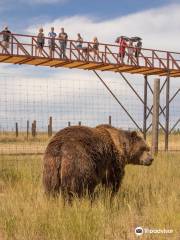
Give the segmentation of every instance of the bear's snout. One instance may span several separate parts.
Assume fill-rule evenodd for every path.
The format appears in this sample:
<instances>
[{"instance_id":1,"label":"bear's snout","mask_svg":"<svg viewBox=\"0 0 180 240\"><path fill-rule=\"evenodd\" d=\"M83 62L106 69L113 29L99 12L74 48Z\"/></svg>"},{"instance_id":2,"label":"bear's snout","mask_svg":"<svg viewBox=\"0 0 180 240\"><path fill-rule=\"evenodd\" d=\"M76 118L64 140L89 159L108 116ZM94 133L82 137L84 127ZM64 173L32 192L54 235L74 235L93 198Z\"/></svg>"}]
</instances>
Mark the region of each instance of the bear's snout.
<instances>
[{"instance_id":1,"label":"bear's snout","mask_svg":"<svg viewBox=\"0 0 180 240\"><path fill-rule=\"evenodd\" d=\"M150 154L148 157L147 155L147 158L143 161L143 165L148 166L150 166L152 163L154 159L153 158Z\"/></svg>"},{"instance_id":2,"label":"bear's snout","mask_svg":"<svg viewBox=\"0 0 180 240\"><path fill-rule=\"evenodd\" d=\"M144 165L148 166L152 164L153 160L154 160L152 156L151 156L149 157L145 160L145 161Z\"/></svg>"},{"instance_id":3,"label":"bear's snout","mask_svg":"<svg viewBox=\"0 0 180 240\"><path fill-rule=\"evenodd\" d=\"M140 164L141 164L145 166L150 166L152 163L154 159L153 159L152 155L148 152L144 152L142 156L141 155Z\"/></svg>"}]
</instances>

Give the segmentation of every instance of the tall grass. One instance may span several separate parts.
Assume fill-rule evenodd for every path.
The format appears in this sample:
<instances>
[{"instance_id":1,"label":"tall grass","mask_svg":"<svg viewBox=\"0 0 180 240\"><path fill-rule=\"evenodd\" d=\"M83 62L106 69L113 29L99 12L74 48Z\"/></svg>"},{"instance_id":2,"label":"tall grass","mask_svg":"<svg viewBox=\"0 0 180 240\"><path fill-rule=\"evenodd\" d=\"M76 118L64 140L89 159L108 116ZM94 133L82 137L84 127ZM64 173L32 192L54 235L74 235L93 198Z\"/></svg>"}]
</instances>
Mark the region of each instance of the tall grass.
<instances>
[{"instance_id":1,"label":"tall grass","mask_svg":"<svg viewBox=\"0 0 180 240\"><path fill-rule=\"evenodd\" d=\"M99 240L103 239L112 240L130 240L137 239L134 232L136 226L159 229L174 229L174 234L146 234L138 239L179 239L180 233L178 232L180 224L180 193L179 189L180 171L180 153L158 154L158 156L151 167L135 166L127 166L124 180L121 188L112 205L110 205L108 197L100 187L96 190L100 192L92 207L88 199L79 200L75 199L72 206L64 206L61 198L52 199L48 199L44 196L41 181L42 165L40 156L24 156L19 157L18 162L13 160L13 156L7 156L0 159L0 239L25 240Z\"/></svg>"}]
</instances>

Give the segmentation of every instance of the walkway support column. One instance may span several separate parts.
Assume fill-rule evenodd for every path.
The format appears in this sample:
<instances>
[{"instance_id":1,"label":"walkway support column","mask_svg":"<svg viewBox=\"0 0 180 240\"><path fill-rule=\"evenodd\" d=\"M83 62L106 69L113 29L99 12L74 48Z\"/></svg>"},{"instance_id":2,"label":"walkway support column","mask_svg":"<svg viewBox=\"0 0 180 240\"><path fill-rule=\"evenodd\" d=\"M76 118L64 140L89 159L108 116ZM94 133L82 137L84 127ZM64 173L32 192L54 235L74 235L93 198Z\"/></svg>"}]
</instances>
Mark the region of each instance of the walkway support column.
<instances>
[{"instance_id":1,"label":"walkway support column","mask_svg":"<svg viewBox=\"0 0 180 240\"><path fill-rule=\"evenodd\" d=\"M147 124L147 75L145 75L144 78L144 110L143 125L143 135L145 140L146 140L147 126L146 122Z\"/></svg>"},{"instance_id":2,"label":"walkway support column","mask_svg":"<svg viewBox=\"0 0 180 240\"><path fill-rule=\"evenodd\" d=\"M167 78L166 87L166 116L165 131L165 151L168 151L169 135L169 100L170 84L170 78L168 74Z\"/></svg>"},{"instance_id":3,"label":"walkway support column","mask_svg":"<svg viewBox=\"0 0 180 240\"><path fill-rule=\"evenodd\" d=\"M160 79L155 79L154 82L154 86L153 103L153 110L152 127L152 152L153 154L157 154L158 152L158 143L159 127L159 110L160 90Z\"/></svg>"}]
</instances>

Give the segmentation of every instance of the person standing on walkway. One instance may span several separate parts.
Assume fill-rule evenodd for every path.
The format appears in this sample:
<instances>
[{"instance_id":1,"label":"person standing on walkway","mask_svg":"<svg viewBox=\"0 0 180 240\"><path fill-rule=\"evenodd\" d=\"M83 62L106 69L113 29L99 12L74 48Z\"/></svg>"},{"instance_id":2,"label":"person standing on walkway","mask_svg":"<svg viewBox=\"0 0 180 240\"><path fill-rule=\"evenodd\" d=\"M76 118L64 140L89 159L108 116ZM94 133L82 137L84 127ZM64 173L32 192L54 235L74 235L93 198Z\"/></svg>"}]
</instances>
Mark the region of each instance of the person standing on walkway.
<instances>
[{"instance_id":1,"label":"person standing on walkway","mask_svg":"<svg viewBox=\"0 0 180 240\"><path fill-rule=\"evenodd\" d=\"M1 32L3 40L2 39L2 44L3 48L2 49L2 53L7 53L7 49L8 49L10 44L11 32L8 28L8 26L6 26L2 32Z\"/></svg>"},{"instance_id":2,"label":"person standing on walkway","mask_svg":"<svg viewBox=\"0 0 180 240\"><path fill-rule=\"evenodd\" d=\"M132 64L133 53L134 53L133 41L131 39L129 40L128 49L128 58L127 63L130 64L128 63Z\"/></svg>"},{"instance_id":3,"label":"person standing on walkway","mask_svg":"<svg viewBox=\"0 0 180 240\"><path fill-rule=\"evenodd\" d=\"M76 47L78 50L79 56L79 60L80 58L80 53L83 49L83 39L80 34L79 32L77 35L77 43Z\"/></svg>"},{"instance_id":4,"label":"person standing on walkway","mask_svg":"<svg viewBox=\"0 0 180 240\"><path fill-rule=\"evenodd\" d=\"M139 56L141 52L142 45L142 41L139 39L135 47L135 56L137 60L138 66L139 64Z\"/></svg>"},{"instance_id":5,"label":"person standing on walkway","mask_svg":"<svg viewBox=\"0 0 180 240\"><path fill-rule=\"evenodd\" d=\"M127 43L125 39L121 37L119 40L119 46L120 44L119 50L119 54L121 64L122 63L124 63L124 59L126 51Z\"/></svg>"},{"instance_id":6,"label":"person standing on walkway","mask_svg":"<svg viewBox=\"0 0 180 240\"><path fill-rule=\"evenodd\" d=\"M77 35L77 47L76 45L77 48L82 49L83 39L80 34L79 32Z\"/></svg>"},{"instance_id":7,"label":"person standing on walkway","mask_svg":"<svg viewBox=\"0 0 180 240\"><path fill-rule=\"evenodd\" d=\"M99 57L99 42L97 38L98 37L94 37L93 42L93 47L94 57L94 61L98 60L96 61L100 60L99 59L98 55Z\"/></svg>"},{"instance_id":8,"label":"person standing on walkway","mask_svg":"<svg viewBox=\"0 0 180 240\"><path fill-rule=\"evenodd\" d=\"M54 27L51 27L51 30L48 35L49 39L48 43L49 43L50 57L53 58L54 58L55 46L55 39L57 35L54 31Z\"/></svg>"},{"instance_id":9,"label":"person standing on walkway","mask_svg":"<svg viewBox=\"0 0 180 240\"><path fill-rule=\"evenodd\" d=\"M61 28L61 32L59 34L59 39L61 40L59 40L61 52L60 53L61 58L64 58L62 59L66 58L66 51L68 36L66 32L65 34L64 28Z\"/></svg>"},{"instance_id":10,"label":"person standing on walkway","mask_svg":"<svg viewBox=\"0 0 180 240\"><path fill-rule=\"evenodd\" d=\"M37 48L38 52L37 50L37 56L42 56L42 52L44 47L45 40L44 37L43 28L41 28L40 27L39 32L37 36Z\"/></svg>"}]
</instances>

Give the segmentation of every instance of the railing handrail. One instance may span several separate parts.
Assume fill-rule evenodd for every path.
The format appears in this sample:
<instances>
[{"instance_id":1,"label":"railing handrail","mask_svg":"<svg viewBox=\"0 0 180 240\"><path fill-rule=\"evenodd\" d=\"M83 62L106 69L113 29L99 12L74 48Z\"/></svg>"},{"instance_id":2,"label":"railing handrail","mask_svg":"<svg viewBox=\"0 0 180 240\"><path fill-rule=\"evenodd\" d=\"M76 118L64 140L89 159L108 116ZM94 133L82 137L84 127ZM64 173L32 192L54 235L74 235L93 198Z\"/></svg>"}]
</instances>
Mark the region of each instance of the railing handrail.
<instances>
[{"instance_id":1,"label":"railing handrail","mask_svg":"<svg viewBox=\"0 0 180 240\"><path fill-rule=\"evenodd\" d=\"M122 65L127 65L133 67L129 69L130 73L134 67L139 68L144 68L143 72L159 69L165 72L178 73L180 74L180 53L161 50L150 49L146 48L139 48L135 46L127 46L122 49L120 44L98 43L99 49L94 46L95 42L91 42L85 41L82 42L82 48L78 48L79 39L75 40L69 39L66 40L68 44L64 50L57 42L63 40L59 37L55 37L54 46L54 50L46 41L53 39L50 37L43 36L44 40L44 45L40 47L37 40L39 36L37 36L22 34L10 33L9 43L7 46L0 41L0 45L2 49L2 55L4 52L9 55L20 56L25 56L29 58L25 59L14 62L17 63L23 64L28 62L36 57L43 57L56 60L60 59L64 59L68 60L66 64L62 63L58 63L52 66L58 66L67 65L71 62L78 60L84 61L88 63L94 62L95 63L101 63L102 66L109 64L113 66L107 69L114 69L119 67ZM0 37L5 33L0 32ZM2 41L6 39L1 37ZM37 65L41 65L41 63L37 63ZM48 53L47 48L50 48ZM9 61L9 58L4 59ZM130 51L131 48L134 51ZM48 63L51 60L47 60ZM94 67L92 65L92 70ZM128 67L126 69L128 72ZM10 47L10 51L8 50Z\"/></svg>"},{"instance_id":2,"label":"railing handrail","mask_svg":"<svg viewBox=\"0 0 180 240\"><path fill-rule=\"evenodd\" d=\"M176 54L180 55L180 52L176 52L172 51L174 52L163 50L153 49L147 48L143 48L144 47L140 48L140 49L144 51L148 51L152 52L155 51L160 53L164 53L168 54L168 53L172 54ZM38 36L33 35L19 34L15 33L11 33L12 36L24 37L33 38L38 38ZM104 43L99 42L99 45L103 46L118 47L119 49L119 45L118 44L114 44ZM79 41L80 40L67 39L67 42L74 42L78 43ZM86 44L94 44L94 42L88 41L84 41L81 43ZM138 49L138 47L135 46L131 47L127 46L126 48L129 48ZM44 36L45 37L43 38L48 40L52 38ZM55 40L61 40L60 38L56 37ZM0 32L0 36L1 35L4 33Z\"/></svg>"},{"instance_id":3,"label":"railing handrail","mask_svg":"<svg viewBox=\"0 0 180 240\"><path fill-rule=\"evenodd\" d=\"M158 57L156 57L152 58L151 56L146 56L147 60L148 59L160 60L158 59L165 61L168 59L161 57L156 58ZM35 48L36 44L24 43L23 43L23 46L34 46ZM113 53L106 52L107 55L111 55L114 54L118 55L118 53L116 52L111 52ZM99 51L99 53L105 53L103 51ZM48 47L48 45L44 45L44 47ZM175 60L178 62L180 62L180 58L179 60ZM139 58L144 58L140 56L139 56ZM15 45L18 43L13 43ZM71 49L67 47L66 49ZM75 48L72 49L75 50ZM73 40L72 41L73 43Z\"/></svg>"}]
</instances>

